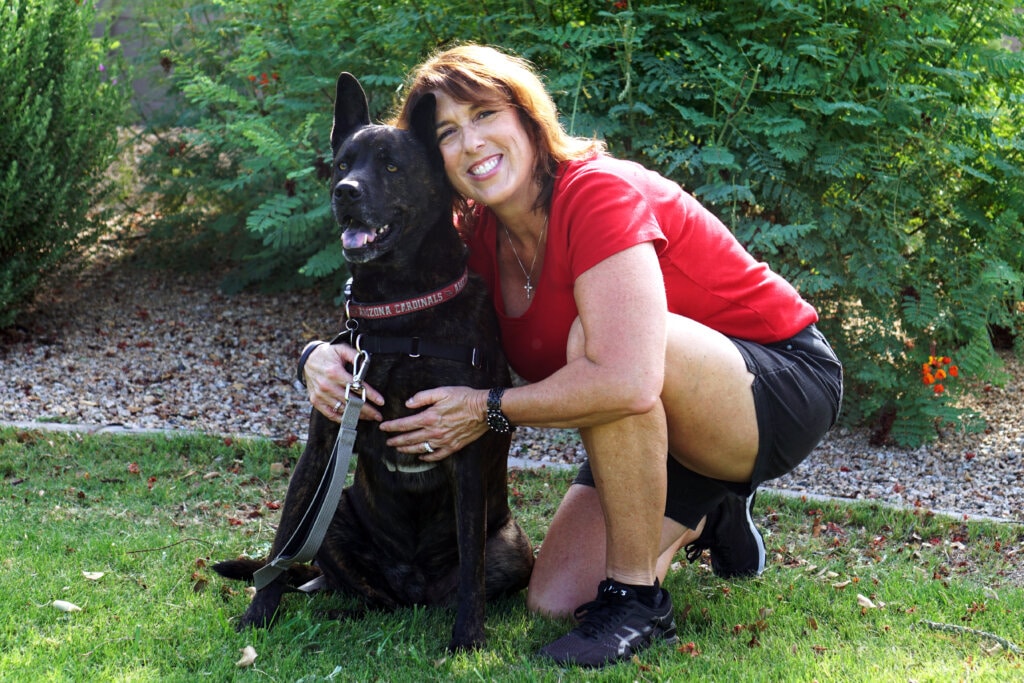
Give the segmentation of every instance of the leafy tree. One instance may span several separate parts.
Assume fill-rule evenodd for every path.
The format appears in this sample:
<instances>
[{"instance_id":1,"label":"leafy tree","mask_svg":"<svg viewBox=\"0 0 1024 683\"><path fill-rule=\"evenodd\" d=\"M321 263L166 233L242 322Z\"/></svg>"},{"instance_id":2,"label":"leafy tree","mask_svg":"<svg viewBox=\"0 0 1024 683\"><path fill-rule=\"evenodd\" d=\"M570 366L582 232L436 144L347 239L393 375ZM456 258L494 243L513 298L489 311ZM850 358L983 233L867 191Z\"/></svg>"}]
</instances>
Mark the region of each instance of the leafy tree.
<instances>
[{"instance_id":1,"label":"leafy tree","mask_svg":"<svg viewBox=\"0 0 1024 683\"><path fill-rule=\"evenodd\" d=\"M4 73L0 91L0 109L4 121L0 128L0 327L9 325L40 286L102 233L103 224L98 215L88 213L110 188L103 176L117 148L117 126L127 103L123 86L117 86L117 57L108 53L114 46L90 36L97 19L90 3L52 2L45 0L15 0L0 7L0 73Z\"/></svg>"},{"instance_id":2,"label":"leafy tree","mask_svg":"<svg viewBox=\"0 0 1024 683\"><path fill-rule=\"evenodd\" d=\"M947 357L969 378L996 378L998 361L989 338L990 325L1014 330L1021 341L1024 261L1021 244L1024 54L1006 48L1002 36L1024 36L1024 16L1009 2L969 3L925 1L904 7L880 0L835 3L822 0L742 0L738 2L596 2L584 0L457 1L442 3L394 0L334 8L305 0L225 0L189 9L162 4L151 27L172 84L189 102L160 134L148 171L175 226L231 247L244 267L235 273L234 285L316 278L338 292L345 268L327 206L328 134L334 78L340 70L352 71L368 88L374 114L383 117L394 105L408 71L429 52L458 40L500 44L539 65L572 132L605 137L615 155L638 160L677 180L718 213L749 249L798 286L823 314L820 324L847 365L846 419L877 424L879 437L913 445L935 437L936 426L970 417L955 407L959 383L924 370Z\"/></svg>"}]
</instances>

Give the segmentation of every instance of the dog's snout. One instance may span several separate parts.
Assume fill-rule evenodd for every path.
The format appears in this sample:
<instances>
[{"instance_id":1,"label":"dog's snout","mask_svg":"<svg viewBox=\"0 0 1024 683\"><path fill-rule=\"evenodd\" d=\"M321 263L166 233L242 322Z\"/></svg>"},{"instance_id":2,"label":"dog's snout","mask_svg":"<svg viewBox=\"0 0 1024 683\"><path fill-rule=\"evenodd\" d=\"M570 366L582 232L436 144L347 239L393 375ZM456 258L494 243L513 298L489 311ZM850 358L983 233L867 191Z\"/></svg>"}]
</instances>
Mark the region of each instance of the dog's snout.
<instances>
[{"instance_id":1,"label":"dog's snout","mask_svg":"<svg viewBox=\"0 0 1024 683\"><path fill-rule=\"evenodd\" d=\"M335 199L339 200L352 202L359 200L362 196L362 190L358 183L347 180L339 182L335 187L334 192Z\"/></svg>"}]
</instances>

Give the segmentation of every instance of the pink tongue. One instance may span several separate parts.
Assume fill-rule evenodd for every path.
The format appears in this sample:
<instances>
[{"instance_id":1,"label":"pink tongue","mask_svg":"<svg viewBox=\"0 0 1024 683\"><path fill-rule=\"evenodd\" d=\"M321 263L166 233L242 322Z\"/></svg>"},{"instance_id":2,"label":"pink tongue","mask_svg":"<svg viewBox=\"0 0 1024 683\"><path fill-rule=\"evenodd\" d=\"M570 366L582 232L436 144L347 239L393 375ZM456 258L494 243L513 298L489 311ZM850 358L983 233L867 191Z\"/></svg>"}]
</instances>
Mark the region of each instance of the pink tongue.
<instances>
[{"instance_id":1,"label":"pink tongue","mask_svg":"<svg viewBox=\"0 0 1024 683\"><path fill-rule=\"evenodd\" d=\"M367 231L353 229L343 231L342 240L343 247L347 249L358 249L373 241L373 234Z\"/></svg>"}]
</instances>

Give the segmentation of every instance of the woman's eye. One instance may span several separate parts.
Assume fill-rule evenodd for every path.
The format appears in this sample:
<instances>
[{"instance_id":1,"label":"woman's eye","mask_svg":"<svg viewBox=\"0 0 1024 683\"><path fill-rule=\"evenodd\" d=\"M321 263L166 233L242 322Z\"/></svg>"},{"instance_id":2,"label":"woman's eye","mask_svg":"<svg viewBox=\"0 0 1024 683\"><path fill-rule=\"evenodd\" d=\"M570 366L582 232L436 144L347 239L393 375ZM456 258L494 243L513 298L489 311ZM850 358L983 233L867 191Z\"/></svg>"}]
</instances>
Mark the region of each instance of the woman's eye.
<instances>
[{"instance_id":1,"label":"woman's eye","mask_svg":"<svg viewBox=\"0 0 1024 683\"><path fill-rule=\"evenodd\" d=\"M454 129L449 128L443 130L439 133L437 137L437 141L439 144L443 142L454 134Z\"/></svg>"}]
</instances>

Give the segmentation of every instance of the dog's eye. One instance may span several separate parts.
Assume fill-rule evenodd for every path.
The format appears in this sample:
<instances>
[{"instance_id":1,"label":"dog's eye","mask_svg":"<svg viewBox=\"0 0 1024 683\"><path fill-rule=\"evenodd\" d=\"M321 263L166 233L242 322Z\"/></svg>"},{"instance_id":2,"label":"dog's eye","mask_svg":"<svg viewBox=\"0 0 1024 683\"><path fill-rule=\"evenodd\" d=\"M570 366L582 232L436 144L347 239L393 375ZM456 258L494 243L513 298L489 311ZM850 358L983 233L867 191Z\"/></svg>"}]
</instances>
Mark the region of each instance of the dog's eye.
<instances>
[{"instance_id":1,"label":"dog's eye","mask_svg":"<svg viewBox=\"0 0 1024 683\"><path fill-rule=\"evenodd\" d=\"M390 173L394 173L398 171L399 170L397 165L393 163L388 163L386 166L386 170Z\"/></svg>"},{"instance_id":2,"label":"dog's eye","mask_svg":"<svg viewBox=\"0 0 1024 683\"><path fill-rule=\"evenodd\" d=\"M347 162L341 161L337 164L338 171L343 171L343 172L348 170L348 166Z\"/></svg>"}]
</instances>

